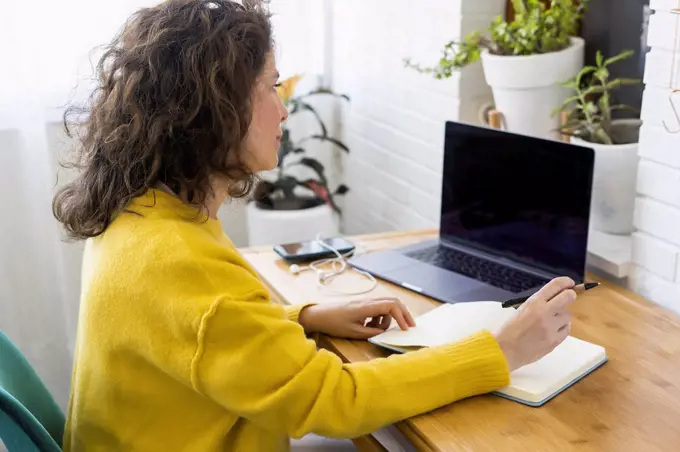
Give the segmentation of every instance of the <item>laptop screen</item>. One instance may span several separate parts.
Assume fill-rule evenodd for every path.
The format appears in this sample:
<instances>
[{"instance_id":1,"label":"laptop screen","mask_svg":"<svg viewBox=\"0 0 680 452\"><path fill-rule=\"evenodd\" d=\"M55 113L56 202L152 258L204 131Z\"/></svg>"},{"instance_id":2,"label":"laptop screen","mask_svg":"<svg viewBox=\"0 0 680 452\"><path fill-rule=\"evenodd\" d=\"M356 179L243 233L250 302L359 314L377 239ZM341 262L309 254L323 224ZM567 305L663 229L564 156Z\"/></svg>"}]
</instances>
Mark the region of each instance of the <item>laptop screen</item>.
<instances>
[{"instance_id":1,"label":"laptop screen","mask_svg":"<svg viewBox=\"0 0 680 452\"><path fill-rule=\"evenodd\" d=\"M446 129L440 231L443 240L473 247L482 251L507 258L560 275L567 275L578 281L582 279L585 270L594 154L592 150L562 142L539 139L471 125L447 122Z\"/></svg>"}]
</instances>

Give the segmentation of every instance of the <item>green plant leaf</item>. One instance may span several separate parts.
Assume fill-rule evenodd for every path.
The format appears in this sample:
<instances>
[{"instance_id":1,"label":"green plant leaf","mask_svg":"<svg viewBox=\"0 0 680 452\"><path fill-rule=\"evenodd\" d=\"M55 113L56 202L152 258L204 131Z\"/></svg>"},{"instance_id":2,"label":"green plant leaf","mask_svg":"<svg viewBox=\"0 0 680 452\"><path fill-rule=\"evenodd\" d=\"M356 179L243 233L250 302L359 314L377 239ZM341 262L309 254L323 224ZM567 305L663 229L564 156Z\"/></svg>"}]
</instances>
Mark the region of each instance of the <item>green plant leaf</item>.
<instances>
[{"instance_id":1,"label":"green plant leaf","mask_svg":"<svg viewBox=\"0 0 680 452\"><path fill-rule=\"evenodd\" d=\"M569 124L575 122L581 122L584 120L582 112L578 109L574 108L576 109L571 110L568 112L566 120L566 124Z\"/></svg>"},{"instance_id":2,"label":"green plant leaf","mask_svg":"<svg viewBox=\"0 0 680 452\"><path fill-rule=\"evenodd\" d=\"M639 109L628 105L622 104L618 104L610 107L610 111L621 110L639 112Z\"/></svg>"},{"instance_id":3,"label":"green plant leaf","mask_svg":"<svg viewBox=\"0 0 680 452\"><path fill-rule=\"evenodd\" d=\"M576 130L583 126L581 121L572 121L564 124L559 127L559 130L567 131L572 130Z\"/></svg>"},{"instance_id":4,"label":"green plant leaf","mask_svg":"<svg viewBox=\"0 0 680 452\"><path fill-rule=\"evenodd\" d=\"M573 89L577 89L578 87L577 83L575 79L571 79L563 82L558 83L559 85L564 87Z\"/></svg>"},{"instance_id":5,"label":"green plant leaf","mask_svg":"<svg viewBox=\"0 0 680 452\"><path fill-rule=\"evenodd\" d=\"M588 135L589 134L585 131L581 130L557 130L560 134L572 137L583 139L587 141L590 141L587 139Z\"/></svg>"},{"instance_id":6,"label":"green plant leaf","mask_svg":"<svg viewBox=\"0 0 680 452\"><path fill-rule=\"evenodd\" d=\"M303 184L299 180L292 176L286 175L276 180L273 184L275 188L282 191L285 197L294 197L294 189L298 186Z\"/></svg>"},{"instance_id":7,"label":"green plant leaf","mask_svg":"<svg viewBox=\"0 0 680 452\"><path fill-rule=\"evenodd\" d=\"M261 180L256 183L255 188L253 192L253 199L258 201L270 196L277 188L274 183L266 180Z\"/></svg>"},{"instance_id":8,"label":"green plant leaf","mask_svg":"<svg viewBox=\"0 0 680 452\"><path fill-rule=\"evenodd\" d=\"M639 80L635 79L616 79L603 86L592 86L585 90L582 94L585 97L590 96L594 94L601 94L620 87L624 85L635 85L639 83Z\"/></svg>"},{"instance_id":9,"label":"green plant leaf","mask_svg":"<svg viewBox=\"0 0 680 452\"><path fill-rule=\"evenodd\" d=\"M312 158L306 157L292 165L300 165L305 166L313 170L317 175L320 181L323 185L327 185L327 180L325 174L325 169L323 165L317 160Z\"/></svg>"},{"instance_id":10,"label":"green plant leaf","mask_svg":"<svg viewBox=\"0 0 680 452\"><path fill-rule=\"evenodd\" d=\"M581 104L578 104L577 107L569 111L568 116L568 120L571 120L577 118L582 118L582 113Z\"/></svg>"},{"instance_id":11,"label":"green plant leaf","mask_svg":"<svg viewBox=\"0 0 680 452\"><path fill-rule=\"evenodd\" d=\"M607 69L603 67L604 68L598 68L595 72L594 74L599 80L604 81L608 79L610 74L608 70Z\"/></svg>"},{"instance_id":12,"label":"green plant leaf","mask_svg":"<svg viewBox=\"0 0 680 452\"><path fill-rule=\"evenodd\" d=\"M512 0L513 9L514 9L516 15L519 15L526 14L528 7L526 0Z\"/></svg>"},{"instance_id":13,"label":"green plant leaf","mask_svg":"<svg viewBox=\"0 0 680 452\"><path fill-rule=\"evenodd\" d=\"M286 104L286 107L288 111L289 116L291 116L296 113L300 111L299 102L295 99L289 99Z\"/></svg>"},{"instance_id":14,"label":"green plant leaf","mask_svg":"<svg viewBox=\"0 0 680 452\"><path fill-rule=\"evenodd\" d=\"M599 49L596 53L596 64L599 68L600 67L603 65L603 58L604 58L602 53Z\"/></svg>"},{"instance_id":15,"label":"green plant leaf","mask_svg":"<svg viewBox=\"0 0 680 452\"><path fill-rule=\"evenodd\" d=\"M574 102L578 102L581 98L577 95L569 97L568 98L564 100L563 104L552 111L551 114L553 116L562 112L563 111L573 111L574 109L575 108L570 108Z\"/></svg>"},{"instance_id":16,"label":"green plant leaf","mask_svg":"<svg viewBox=\"0 0 680 452\"><path fill-rule=\"evenodd\" d=\"M350 97L345 94L338 94L327 88L321 88L314 90L300 96L298 96L298 99L305 99L303 98L319 95L330 95L334 97L338 97L350 101Z\"/></svg>"},{"instance_id":17,"label":"green plant leaf","mask_svg":"<svg viewBox=\"0 0 680 452\"><path fill-rule=\"evenodd\" d=\"M336 213L341 214L341 211L337 205L334 199L334 195L329 189L327 185L313 179L309 179L304 182L306 187L312 191L320 198L329 204Z\"/></svg>"},{"instance_id":18,"label":"green plant leaf","mask_svg":"<svg viewBox=\"0 0 680 452\"><path fill-rule=\"evenodd\" d=\"M604 63L604 66L608 66L622 60L629 58L634 55L635 52L632 50L626 50L615 56L610 58L606 59Z\"/></svg>"},{"instance_id":19,"label":"green plant leaf","mask_svg":"<svg viewBox=\"0 0 680 452\"><path fill-rule=\"evenodd\" d=\"M292 152L294 151L293 145L290 139L290 133L288 129L284 128L283 130L281 142L280 146L278 150L278 154L279 164L282 164L283 160Z\"/></svg>"},{"instance_id":20,"label":"green plant leaf","mask_svg":"<svg viewBox=\"0 0 680 452\"><path fill-rule=\"evenodd\" d=\"M579 72L580 78L582 78L582 77L598 70L599 69L595 66L589 65L585 66Z\"/></svg>"},{"instance_id":21,"label":"green plant leaf","mask_svg":"<svg viewBox=\"0 0 680 452\"><path fill-rule=\"evenodd\" d=\"M621 87L622 86L631 85L635 85L639 84L640 81L637 79L624 78L620 78L611 81L606 84L605 87L606 90L609 90Z\"/></svg>"},{"instance_id":22,"label":"green plant leaf","mask_svg":"<svg viewBox=\"0 0 680 452\"><path fill-rule=\"evenodd\" d=\"M599 143L606 144L613 144L613 141L603 128L600 127L595 130L593 137L597 139Z\"/></svg>"},{"instance_id":23,"label":"green plant leaf","mask_svg":"<svg viewBox=\"0 0 680 452\"><path fill-rule=\"evenodd\" d=\"M583 107L583 109L584 113L589 114L594 114L598 112L598 108L596 104L594 102L588 101Z\"/></svg>"},{"instance_id":24,"label":"green plant leaf","mask_svg":"<svg viewBox=\"0 0 680 452\"><path fill-rule=\"evenodd\" d=\"M620 85L636 85L641 83L641 79L627 78L620 78L615 80L618 81Z\"/></svg>"},{"instance_id":25,"label":"green plant leaf","mask_svg":"<svg viewBox=\"0 0 680 452\"><path fill-rule=\"evenodd\" d=\"M349 189L346 185L342 184L336 188L336 189L334 193L336 195L342 195L346 194L349 190Z\"/></svg>"},{"instance_id":26,"label":"green plant leaf","mask_svg":"<svg viewBox=\"0 0 680 452\"><path fill-rule=\"evenodd\" d=\"M596 71L598 69L593 66L586 66L582 68L576 76L570 79L563 82L557 83L560 85L571 89L576 90L580 89L583 78L591 73Z\"/></svg>"},{"instance_id":27,"label":"green plant leaf","mask_svg":"<svg viewBox=\"0 0 680 452\"><path fill-rule=\"evenodd\" d=\"M322 119L315 109L309 104L305 102L300 101L296 102L298 108L302 110L310 112L316 119L321 129L321 135L325 137L328 135L327 129Z\"/></svg>"},{"instance_id":28,"label":"green plant leaf","mask_svg":"<svg viewBox=\"0 0 680 452\"><path fill-rule=\"evenodd\" d=\"M598 94L606 92L609 88L605 86L591 86L585 90L581 93L584 98L586 98L593 95L594 94Z\"/></svg>"},{"instance_id":29,"label":"green plant leaf","mask_svg":"<svg viewBox=\"0 0 680 452\"><path fill-rule=\"evenodd\" d=\"M339 147L346 152L349 152L349 148L343 143L339 140L331 137L318 135L312 135L300 141L300 143L302 143L310 140L314 140L325 141L330 142Z\"/></svg>"}]
</instances>

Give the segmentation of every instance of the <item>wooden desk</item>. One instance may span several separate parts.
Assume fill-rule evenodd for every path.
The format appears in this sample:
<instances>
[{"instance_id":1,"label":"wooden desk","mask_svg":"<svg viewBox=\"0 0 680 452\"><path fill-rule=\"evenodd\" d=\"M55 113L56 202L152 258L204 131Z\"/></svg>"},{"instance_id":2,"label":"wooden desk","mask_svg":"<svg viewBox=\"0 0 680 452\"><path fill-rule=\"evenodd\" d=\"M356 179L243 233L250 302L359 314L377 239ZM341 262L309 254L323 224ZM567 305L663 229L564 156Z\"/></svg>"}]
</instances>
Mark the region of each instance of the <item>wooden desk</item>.
<instances>
[{"instance_id":1,"label":"wooden desk","mask_svg":"<svg viewBox=\"0 0 680 452\"><path fill-rule=\"evenodd\" d=\"M608 451L680 451L680 319L625 289L604 282L602 287L581 297L573 306L572 335L605 346L611 361L539 409L532 408L491 395L473 397L395 425L418 450L435 451ZM288 272L286 264L278 259L270 247L245 250L244 254L262 276L277 302L296 304L311 300L323 302L350 298L325 293L317 287L315 275L310 272L295 277ZM348 363L387 356L385 351L366 342L324 337L319 337L319 344L337 354ZM369 251L399 246L434 237L437 231L420 231L411 233L395 233L351 238L363 249ZM380 287L370 294L351 298L362 298L389 295L401 298L417 316L438 305L434 301L387 283L381 283ZM364 283L354 271L335 280L338 285L345 281L353 286Z\"/></svg>"}]
</instances>

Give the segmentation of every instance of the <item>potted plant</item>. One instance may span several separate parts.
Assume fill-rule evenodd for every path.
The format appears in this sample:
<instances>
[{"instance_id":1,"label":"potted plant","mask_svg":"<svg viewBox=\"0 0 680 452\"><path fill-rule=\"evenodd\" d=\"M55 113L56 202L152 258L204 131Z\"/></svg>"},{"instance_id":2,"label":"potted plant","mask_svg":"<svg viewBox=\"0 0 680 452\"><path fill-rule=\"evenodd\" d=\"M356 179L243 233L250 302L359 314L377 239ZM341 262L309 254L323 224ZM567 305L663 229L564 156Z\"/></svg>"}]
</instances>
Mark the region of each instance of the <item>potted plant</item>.
<instances>
[{"instance_id":1,"label":"potted plant","mask_svg":"<svg viewBox=\"0 0 680 452\"><path fill-rule=\"evenodd\" d=\"M575 77L563 83L565 87L575 91L575 95L566 99L563 105L554 112L555 115L562 112L567 112L564 124L558 129L561 134L569 136L571 143L592 148L595 152L595 163L591 209L591 220L593 228L603 232L615 234L630 234L633 230L633 218L638 168L638 142L641 123L641 119L614 119L613 113L620 110L636 110L630 106L613 103L612 91L622 86L638 84L641 80L624 78L610 79L609 66L633 55L634 51L626 51L607 59L598 51L596 55L596 65L584 67Z\"/></svg>"},{"instance_id":2,"label":"potted plant","mask_svg":"<svg viewBox=\"0 0 680 452\"><path fill-rule=\"evenodd\" d=\"M319 131L299 139L294 139L287 122L283 127L281 144L278 151L278 165L276 169L261 176L255 187L253 198L247 208L247 218L249 241L250 245L255 245L296 242L315 238L318 233L324 236L332 236L338 233L338 217L341 213L335 197L345 194L349 188L341 184L334 189L330 189L324 165L309 155L305 147L311 143L330 143L345 152L349 152L348 147L341 141L329 135L328 130L321 116L309 101L313 96L332 96L350 100L346 95L338 95L327 89L318 89L298 96L294 95L296 87L301 79L299 74L282 82L277 89L289 112L289 117L298 114L306 113L315 120Z\"/></svg>"},{"instance_id":3,"label":"potted plant","mask_svg":"<svg viewBox=\"0 0 680 452\"><path fill-rule=\"evenodd\" d=\"M450 77L454 72L481 59L485 78L492 90L495 108L502 114L505 128L512 132L542 137L557 138L555 131L560 124L550 114L571 93L558 83L573 76L583 67L584 53L584 40L574 36L588 0L552 0L548 7L540 0L512 0L516 16L510 23L499 16L490 24L488 37L478 30L464 37L462 42L452 41L445 45L439 63L433 67L422 67L409 59L405 59L405 65L424 73L429 73L438 79Z\"/></svg>"}]
</instances>

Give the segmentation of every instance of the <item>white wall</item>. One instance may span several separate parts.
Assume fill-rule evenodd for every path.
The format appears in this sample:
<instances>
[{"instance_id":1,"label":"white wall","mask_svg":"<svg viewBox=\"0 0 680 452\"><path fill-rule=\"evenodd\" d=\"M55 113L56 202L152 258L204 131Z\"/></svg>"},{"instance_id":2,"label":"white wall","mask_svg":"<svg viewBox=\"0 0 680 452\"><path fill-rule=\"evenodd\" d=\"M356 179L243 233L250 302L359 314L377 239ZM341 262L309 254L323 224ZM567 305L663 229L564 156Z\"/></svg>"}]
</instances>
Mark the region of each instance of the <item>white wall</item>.
<instances>
[{"instance_id":1,"label":"white wall","mask_svg":"<svg viewBox=\"0 0 680 452\"><path fill-rule=\"evenodd\" d=\"M346 179L351 191L347 196L344 220L345 232L351 234L438 226L443 155L444 121L449 120L477 121L480 106L491 99L479 63L446 80L436 80L429 76L404 68L403 59L409 57L424 64L437 63L444 43L477 29L485 32L492 18L504 12L505 1L499 0L430 0L426 2L407 0L345 0L334 3L333 40L333 84L335 89L349 94L352 103L342 114L343 133L351 150L346 163Z\"/></svg>"},{"instance_id":2,"label":"white wall","mask_svg":"<svg viewBox=\"0 0 680 452\"><path fill-rule=\"evenodd\" d=\"M680 17L669 13L670 9L677 7L677 0L651 0L650 7L657 12L650 17L648 43L652 48L647 57L644 81L646 85L643 99L642 114L643 123L639 151L641 158L638 176L638 194L636 202L635 225L637 229L633 237L633 259L635 264L631 280L631 288L645 297L676 312L680 312L680 134L669 134L662 125L664 120L671 129L680 130L680 124L676 120L669 105L670 79L673 57L675 26L680 27ZM676 48L675 65L675 79L672 84L673 88L680 88L680 40ZM680 94L676 94L674 99L680 109Z\"/></svg>"}]
</instances>

